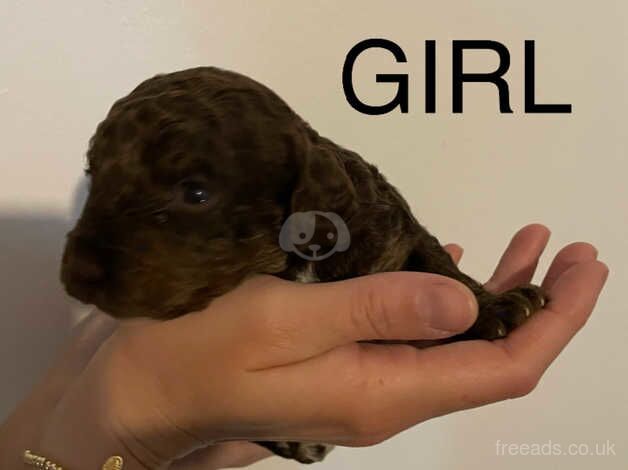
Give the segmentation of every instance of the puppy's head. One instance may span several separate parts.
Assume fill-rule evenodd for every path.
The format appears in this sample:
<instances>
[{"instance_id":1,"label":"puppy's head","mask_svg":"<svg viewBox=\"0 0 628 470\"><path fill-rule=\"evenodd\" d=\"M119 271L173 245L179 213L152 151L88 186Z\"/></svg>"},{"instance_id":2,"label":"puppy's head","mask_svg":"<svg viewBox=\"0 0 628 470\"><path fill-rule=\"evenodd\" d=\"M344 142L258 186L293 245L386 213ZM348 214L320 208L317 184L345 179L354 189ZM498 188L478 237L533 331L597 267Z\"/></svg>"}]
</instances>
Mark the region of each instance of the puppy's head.
<instances>
[{"instance_id":1,"label":"puppy's head","mask_svg":"<svg viewBox=\"0 0 628 470\"><path fill-rule=\"evenodd\" d=\"M87 156L90 191L80 219L68 236L60 275L68 293L86 303L91 303L116 316L172 317L204 307L213 297L224 293L253 273L280 273L288 268L289 258L277 241L282 224L292 212L306 210L342 211L354 202L354 189L335 153L340 149L319 136L272 91L243 75L207 67L172 73L148 79L114 105L91 139Z\"/></svg>"}]
</instances>

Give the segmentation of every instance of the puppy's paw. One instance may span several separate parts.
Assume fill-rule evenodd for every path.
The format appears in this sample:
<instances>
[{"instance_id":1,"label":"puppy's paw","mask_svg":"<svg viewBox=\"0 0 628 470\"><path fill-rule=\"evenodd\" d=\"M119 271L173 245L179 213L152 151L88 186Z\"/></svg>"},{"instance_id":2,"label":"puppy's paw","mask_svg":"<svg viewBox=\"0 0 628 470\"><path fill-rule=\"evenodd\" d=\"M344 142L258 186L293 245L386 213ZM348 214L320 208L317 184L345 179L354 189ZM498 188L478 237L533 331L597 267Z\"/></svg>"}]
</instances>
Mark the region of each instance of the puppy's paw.
<instances>
[{"instance_id":1,"label":"puppy's paw","mask_svg":"<svg viewBox=\"0 0 628 470\"><path fill-rule=\"evenodd\" d=\"M256 443L270 450L277 455L289 459L293 459L305 464L313 463L322 461L325 457L334 447L334 445L317 443L285 442L263 441L257 441Z\"/></svg>"},{"instance_id":2,"label":"puppy's paw","mask_svg":"<svg viewBox=\"0 0 628 470\"><path fill-rule=\"evenodd\" d=\"M492 340L505 337L511 331L523 323L531 316L545 305L548 299L540 287L530 284L512 289L501 294L479 299L479 313L475 324L466 332L464 336L471 339L483 339Z\"/></svg>"}]
</instances>

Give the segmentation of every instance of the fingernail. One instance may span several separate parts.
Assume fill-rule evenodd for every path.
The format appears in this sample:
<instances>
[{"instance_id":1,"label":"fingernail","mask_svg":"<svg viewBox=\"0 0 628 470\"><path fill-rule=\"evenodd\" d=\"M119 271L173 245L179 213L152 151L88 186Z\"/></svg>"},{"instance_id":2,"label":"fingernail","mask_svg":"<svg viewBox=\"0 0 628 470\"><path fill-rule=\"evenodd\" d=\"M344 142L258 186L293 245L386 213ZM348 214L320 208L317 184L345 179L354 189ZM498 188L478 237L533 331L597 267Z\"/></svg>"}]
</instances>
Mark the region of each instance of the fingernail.
<instances>
[{"instance_id":1,"label":"fingernail","mask_svg":"<svg viewBox=\"0 0 628 470\"><path fill-rule=\"evenodd\" d=\"M453 282L449 283L438 283L429 288L423 294L419 295L419 308L429 327L445 332L461 332L469 328L475 319L477 310L477 303L472 293L464 285Z\"/></svg>"}]
</instances>

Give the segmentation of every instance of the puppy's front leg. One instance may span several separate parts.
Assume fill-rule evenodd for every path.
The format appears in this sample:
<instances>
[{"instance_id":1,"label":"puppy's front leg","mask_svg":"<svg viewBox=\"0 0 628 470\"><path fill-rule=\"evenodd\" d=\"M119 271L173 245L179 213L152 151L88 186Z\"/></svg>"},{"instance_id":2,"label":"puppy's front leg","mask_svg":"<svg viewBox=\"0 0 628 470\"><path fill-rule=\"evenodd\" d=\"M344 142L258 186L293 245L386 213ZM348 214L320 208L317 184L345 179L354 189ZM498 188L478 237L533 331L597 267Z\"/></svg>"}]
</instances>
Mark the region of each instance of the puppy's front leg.
<instances>
[{"instance_id":1,"label":"puppy's front leg","mask_svg":"<svg viewBox=\"0 0 628 470\"><path fill-rule=\"evenodd\" d=\"M429 272L447 276L465 284L476 296L479 308L478 317L470 329L454 339L486 339L490 340L504 337L515 328L524 322L535 312L544 306L547 299L540 287L528 284L497 294L487 292L481 284L459 270L449 255L440 244L437 239L423 229L418 235L414 248L408 257L403 269L411 271Z\"/></svg>"},{"instance_id":2,"label":"puppy's front leg","mask_svg":"<svg viewBox=\"0 0 628 470\"><path fill-rule=\"evenodd\" d=\"M293 459L305 464L313 463L322 461L325 457L335 446L329 444L315 443L287 442L263 441L256 441L255 443L270 450L277 455L289 459Z\"/></svg>"}]
</instances>

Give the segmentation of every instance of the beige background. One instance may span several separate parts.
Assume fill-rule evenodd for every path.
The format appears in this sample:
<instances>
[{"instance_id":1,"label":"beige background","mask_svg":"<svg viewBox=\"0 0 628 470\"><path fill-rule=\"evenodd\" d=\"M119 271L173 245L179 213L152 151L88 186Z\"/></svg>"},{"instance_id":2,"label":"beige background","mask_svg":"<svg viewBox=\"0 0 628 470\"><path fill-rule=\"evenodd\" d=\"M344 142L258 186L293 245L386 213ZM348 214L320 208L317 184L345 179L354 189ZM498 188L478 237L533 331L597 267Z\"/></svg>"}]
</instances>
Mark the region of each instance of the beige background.
<instances>
[{"instance_id":1,"label":"beige background","mask_svg":"<svg viewBox=\"0 0 628 470\"><path fill-rule=\"evenodd\" d=\"M114 99L126 93L140 81L156 73L209 63L247 73L272 87L322 133L360 153L380 167L410 200L419 218L443 241L457 241L466 247L463 269L485 279L514 230L533 220L549 225L554 233L542 269L560 246L581 239L595 243L612 270L608 285L587 328L570 345L530 397L432 420L371 449L339 449L317 468L326 469L540 469L625 469L628 456L626 425L628 419L627 386L628 319L624 295L628 286L628 204L625 117L628 101L625 82L628 71L628 6L622 1L575 2L566 0L517 2L504 0L375 2L356 1L86 2L29 2L0 0L0 292L3 318L0 333L0 417L9 410L40 373L71 324L76 307L63 296L55 278L62 237L71 217L73 193L80 179L86 142ZM508 76L514 115L499 115L493 86L467 85L464 115L451 115L450 46L451 39L492 39L505 43L512 53L512 66ZM391 96L391 86L374 83L374 72L411 74L410 114L373 117L359 114L345 102L340 83L341 64L348 49L362 39L379 36L390 38L403 47L410 62L396 65L385 51L365 54L357 64L358 94L374 102ZM529 457L496 456L496 440L508 443L586 443L614 442L616 457ZM537 41L537 82L539 101L574 104L573 115L523 115L523 40ZM438 40L439 114L423 114L423 44L426 39ZM491 53L468 53L466 63L471 71L495 66ZM274 459L258 465L259 469L296 468L295 464Z\"/></svg>"}]
</instances>

